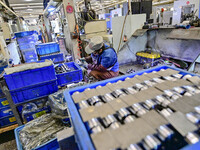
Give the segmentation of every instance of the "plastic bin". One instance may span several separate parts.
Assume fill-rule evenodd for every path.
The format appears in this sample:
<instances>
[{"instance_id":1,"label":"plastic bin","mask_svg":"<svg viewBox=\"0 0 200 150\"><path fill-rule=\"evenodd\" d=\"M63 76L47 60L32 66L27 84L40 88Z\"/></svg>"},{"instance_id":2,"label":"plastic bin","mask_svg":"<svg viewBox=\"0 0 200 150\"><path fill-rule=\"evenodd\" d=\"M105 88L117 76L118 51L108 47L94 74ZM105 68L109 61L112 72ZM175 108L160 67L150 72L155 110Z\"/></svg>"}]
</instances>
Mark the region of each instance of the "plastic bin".
<instances>
[{"instance_id":1,"label":"plastic bin","mask_svg":"<svg viewBox=\"0 0 200 150\"><path fill-rule=\"evenodd\" d=\"M14 90L10 90L11 95L14 103L17 104L25 102L23 101L28 101L33 99L37 99L45 96L49 96L48 95L58 91L57 80L51 80L53 81L49 81L34 85L29 86L22 88Z\"/></svg>"},{"instance_id":2,"label":"plastic bin","mask_svg":"<svg viewBox=\"0 0 200 150\"><path fill-rule=\"evenodd\" d=\"M44 60L49 59L47 60L52 60L54 64L64 62L64 54L62 53L56 53L58 54L53 54L40 56L40 60Z\"/></svg>"},{"instance_id":3,"label":"plastic bin","mask_svg":"<svg viewBox=\"0 0 200 150\"><path fill-rule=\"evenodd\" d=\"M48 43L36 45L36 48L38 55L45 55L55 53L60 52L60 49L59 44L58 44L54 42L50 43Z\"/></svg>"},{"instance_id":4,"label":"plastic bin","mask_svg":"<svg viewBox=\"0 0 200 150\"><path fill-rule=\"evenodd\" d=\"M181 72L179 73L183 75L189 74L193 76L198 76L195 74L193 74L186 71L180 69L167 66L158 66L160 67L155 67L150 69L144 70L131 74L126 75L111 79L106 80L92 84L80 87L75 88L70 90L66 90L64 93L65 99L67 102L68 107L70 112L72 121L74 128L75 134L77 138L77 142L79 145L80 149L85 150L89 150L87 149L94 150L95 150L95 148L88 132L85 125L84 124L80 115L78 109L76 105L71 97L72 94L78 91L78 92L82 92L86 89L88 88L92 89L95 88L100 85L100 86L104 86L108 83L114 83L120 80L124 81L127 77L132 78L137 75L141 75L145 73L150 73L154 71L158 71L162 69L166 69L170 68Z\"/></svg>"},{"instance_id":5,"label":"plastic bin","mask_svg":"<svg viewBox=\"0 0 200 150\"><path fill-rule=\"evenodd\" d=\"M29 36L19 37L18 36L17 41L19 44L22 43L20 44L24 43L24 44L28 42L33 42L34 43L38 41L37 38L38 40L38 35L34 34Z\"/></svg>"},{"instance_id":6,"label":"plastic bin","mask_svg":"<svg viewBox=\"0 0 200 150\"><path fill-rule=\"evenodd\" d=\"M35 49L33 49L31 50L24 51L22 52L23 56L23 57L25 61L26 62L35 62L33 61L37 62L38 60L37 54Z\"/></svg>"},{"instance_id":7,"label":"plastic bin","mask_svg":"<svg viewBox=\"0 0 200 150\"><path fill-rule=\"evenodd\" d=\"M56 75L59 87L60 86L64 86L64 85L76 82L82 81L83 79L82 71L80 67L76 63L72 62L68 62L70 63L65 63L65 66L66 64L69 68L73 70L73 71L60 74L58 74ZM61 63L60 65L62 65Z\"/></svg>"},{"instance_id":8,"label":"plastic bin","mask_svg":"<svg viewBox=\"0 0 200 150\"><path fill-rule=\"evenodd\" d=\"M23 31L25 32L21 32L15 33L16 38L24 37L25 36L29 36L34 34L38 34L37 33L36 31Z\"/></svg>"},{"instance_id":9,"label":"plastic bin","mask_svg":"<svg viewBox=\"0 0 200 150\"><path fill-rule=\"evenodd\" d=\"M2 108L6 108L5 107L9 106L9 104L6 98L1 98L0 101L0 109Z\"/></svg>"},{"instance_id":10,"label":"plastic bin","mask_svg":"<svg viewBox=\"0 0 200 150\"><path fill-rule=\"evenodd\" d=\"M53 65L45 67L35 69L27 70L20 72L18 72L11 74L8 75L4 74L4 77L8 86L9 90L13 90L36 84L41 83L48 81L55 80L56 78L54 67Z\"/></svg>"},{"instance_id":11,"label":"plastic bin","mask_svg":"<svg viewBox=\"0 0 200 150\"><path fill-rule=\"evenodd\" d=\"M8 106L4 108L1 108L0 111L0 118L6 117L12 115L13 115L13 113L10 107Z\"/></svg>"},{"instance_id":12,"label":"plastic bin","mask_svg":"<svg viewBox=\"0 0 200 150\"><path fill-rule=\"evenodd\" d=\"M32 42L28 43L19 44L19 47L21 51L28 49L36 48L35 47L36 43L30 43Z\"/></svg>"},{"instance_id":13,"label":"plastic bin","mask_svg":"<svg viewBox=\"0 0 200 150\"><path fill-rule=\"evenodd\" d=\"M28 122L41 116L44 114L49 113L51 112L51 108L49 107L44 107L42 108L30 113L24 114L24 119Z\"/></svg>"},{"instance_id":14,"label":"plastic bin","mask_svg":"<svg viewBox=\"0 0 200 150\"><path fill-rule=\"evenodd\" d=\"M1 74L4 70L4 69L8 67L8 65L4 65L6 66L0 66L0 72Z\"/></svg>"},{"instance_id":15,"label":"plastic bin","mask_svg":"<svg viewBox=\"0 0 200 150\"><path fill-rule=\"evenodd\" d=\"M59 148L59 145L56 138L53 139L47 142L42 145L35 148L32 150L55 150ZM19 136L19 132L24 128L24 124L23 126L21 126L17 128L14 130L16 142L17 144L17 149L19 150L23 150L23 146L22 146Z\"/></svg>"},{"instance_id":16,"label":"plastic bin","mask_svg":"<svg viewBox=\"0 0 200 150\"><path fill-rule=\"evenodd\" d=\"M7 117L1 118L0 119L0 128L7 126L9 126L13 124L16 124L16 118L12 115Z\"/></svg>"}]
</instances>

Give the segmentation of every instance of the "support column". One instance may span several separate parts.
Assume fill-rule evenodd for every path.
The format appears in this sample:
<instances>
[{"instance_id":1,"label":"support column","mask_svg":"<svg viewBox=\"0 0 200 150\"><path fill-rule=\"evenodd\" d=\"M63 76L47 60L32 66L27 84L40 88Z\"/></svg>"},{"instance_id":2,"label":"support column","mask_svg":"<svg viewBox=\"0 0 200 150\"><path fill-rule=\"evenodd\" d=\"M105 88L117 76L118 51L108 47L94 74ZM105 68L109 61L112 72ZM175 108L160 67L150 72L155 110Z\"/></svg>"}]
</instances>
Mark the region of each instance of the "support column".
<instances>
[{"instance_id":1,"label":"support column","mask_svg":"<svg viewBox=\"0 0 200 150\"><path fill-rule=\"evenodd\" d=\"M78 50L78 43L77 39L72 38L72 36L74 32L76 26L75 9L75 5L74 0L64 0L63 2L64 10L66 18L66 22L64 27L66 44L67 47L72 53L73 58L76 59L80 58L80 52Z\"/></svg>"}]
</instances>

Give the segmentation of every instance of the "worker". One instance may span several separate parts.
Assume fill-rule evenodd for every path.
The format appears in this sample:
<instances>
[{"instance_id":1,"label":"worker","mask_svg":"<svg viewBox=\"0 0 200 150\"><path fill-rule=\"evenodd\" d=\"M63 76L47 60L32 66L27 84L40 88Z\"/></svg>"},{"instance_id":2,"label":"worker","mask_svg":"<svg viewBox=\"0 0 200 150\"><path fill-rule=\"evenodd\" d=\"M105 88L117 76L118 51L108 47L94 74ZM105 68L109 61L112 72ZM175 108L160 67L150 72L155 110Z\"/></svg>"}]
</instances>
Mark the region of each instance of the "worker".
<instances>
[{"instance_id":1,"label":"worker","mask_svg":"<svg viewBox=\"0 0 200 150\"><path fill-rule=\"evenodd\" d=\"M91 38L89 43L85 50L87 54L92 54L88 57L84 58L81 59L84 60L87 62L87 66L86 67L88 71L89 74L98 80L103 80L115 77L117 77L119 73L119 64L117 59L117 55L114 49L113 48L109 48L103 41L103 37L99 36L94 36L96 37Z\"/></svg>"}]
</instances>

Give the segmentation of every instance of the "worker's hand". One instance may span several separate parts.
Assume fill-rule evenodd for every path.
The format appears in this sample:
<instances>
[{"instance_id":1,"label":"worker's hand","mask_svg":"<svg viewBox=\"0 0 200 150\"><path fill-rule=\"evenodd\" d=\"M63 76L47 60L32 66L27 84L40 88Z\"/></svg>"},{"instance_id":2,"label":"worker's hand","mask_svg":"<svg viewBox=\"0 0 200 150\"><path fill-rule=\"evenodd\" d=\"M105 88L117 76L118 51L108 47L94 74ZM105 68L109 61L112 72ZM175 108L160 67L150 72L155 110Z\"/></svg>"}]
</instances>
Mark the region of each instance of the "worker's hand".
<instances>
[{"instance_id":1,"label":"worker's hand","mask_svg":"<svg viewBox=\"0 0 200 150\"><path fill-rule=\"evenodd\" d=\"M83 63L86 61L86 60L87 59L83 58L78 59Z\"/></svg>"},{"instance_id":2,"label":"worker's hand","mask_svg":"<svg viewBox=\"0 0 200 150\"><path fill-rule=\"evenodd\" d=\"M83 63L83 67L87 69L88 69L88 63L84 62L86 63Z\"/></svg>"}]
</instances>

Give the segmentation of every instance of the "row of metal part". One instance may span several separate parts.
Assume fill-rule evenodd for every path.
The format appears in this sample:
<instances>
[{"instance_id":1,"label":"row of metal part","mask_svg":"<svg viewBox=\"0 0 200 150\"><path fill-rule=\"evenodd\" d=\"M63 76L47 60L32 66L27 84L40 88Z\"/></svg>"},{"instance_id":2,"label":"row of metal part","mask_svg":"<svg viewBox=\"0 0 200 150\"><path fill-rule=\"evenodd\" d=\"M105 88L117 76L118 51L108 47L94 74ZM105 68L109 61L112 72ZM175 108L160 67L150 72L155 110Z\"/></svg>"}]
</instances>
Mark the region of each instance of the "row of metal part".
<instances>
[{"instance_id":1,"label":"row of metal part","mask_svg":"<svg viewBox=\"0 0 200 150\"><path fill-rule=\"evenodd\" d=\"M87 108L90 106L100 106L103 104L121 97L127 95L131 94L135 94L140 91L147 89L158 83L161 83L165 81L166 80L174 81L182 77L182 75L178 74L175 75L164 77L164 79L158 78L154 78L151 80L145 81L142 83L135 84L133 87L126 88L116 90L111 93L108 93L104 95L94 96L93 97L86 100L81 101L78 105L80 110L81 109ZM156 97L156 101L160 104L164 106L168 105L169 104L180 97L181 97L180 93L181 94L185 96L191 96L193 92L197 93L200 92L199 87L195 86L184 86L180 87L175 87L171 90L165 90L163 95L160 95ZM153 105L155 102L151 100L147 100L146 102L147 106L149 105ZM166 97L170 97L168 99L164 98ZM112 84L110 83L109 83L107 84Z\"/></svg>"}]
</instances>

